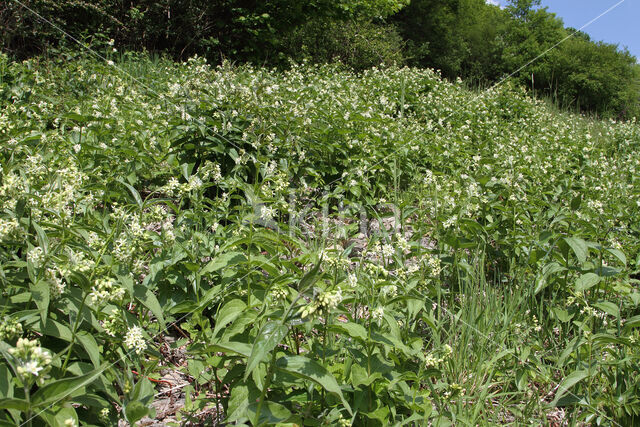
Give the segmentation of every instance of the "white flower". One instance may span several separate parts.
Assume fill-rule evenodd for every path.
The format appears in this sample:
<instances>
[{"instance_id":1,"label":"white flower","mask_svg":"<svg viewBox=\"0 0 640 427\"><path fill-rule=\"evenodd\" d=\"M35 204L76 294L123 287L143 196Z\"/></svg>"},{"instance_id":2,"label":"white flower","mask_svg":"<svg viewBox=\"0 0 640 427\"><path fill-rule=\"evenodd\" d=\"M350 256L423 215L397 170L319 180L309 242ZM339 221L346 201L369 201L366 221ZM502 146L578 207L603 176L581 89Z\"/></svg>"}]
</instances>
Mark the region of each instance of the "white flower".
<instances>
[{"instance_id":1,"label":"white flower","mask_svg":"<svg viewBox=\"0 0 640 427\"><path fill-rule=\"evenodd\" d=\"M350 287L355 288L357 285L357 277L355 273L350 273L347 278L347 282Z\"/></svg>"},{"instance_id":2,"label":"white flower","mask_svg":"<svg viewBox=\"0 0 640 427\"><path fill-rule=\"evenodd\" d=\"M381 250L384 257L389 258L391 257L395 254L395 250L393 246L390 244L383 244Z\"/></svg>"},{"instance_id":3,"label":"white flower","mask_svg":"<svg viewBox=\"0 0 640 427\"><path fill-rule=\"evenodd\" d=\"M39 365L37 361L33 360L29 360L29 361L22 365L17 367L18 373L23 374L29 374L33 375L38 376L38 373L43 370L43 367Z\"/></svg>"},{"instance_id":4,"label":"white flower","mask_svg":"<svg viewBox=\"0 0 640 427\"><path fill-rule=\"evenodd\" d=\"M270 207L264 206L262 206L261 209L260 213L260 217L264 222L268 222L272 220L276 213L275 209Z\"/></svg>"},{"instance_id":5,"label":"white flower","mask_svg":"<svg viewBox=\"0 0 640 427\"><path fill-rule=\"evenodd\" d=\"M380 307L378 307L371 312L371 318L376 321L379 322L383 319L384 313L384 309L381 305Z\"/></svg>"},{"instance_id":6,"label":"white flower","mask_svg":"<svg viewBox=\"0 0 640 427\"><path fill-rule=\"evenodd\" d=\"M197 190L202 187L203 183L201 179L197 176L194 175L189 178L188 187L189 190Z\"/></svg>"},{"instance_id":7,"label":"white flower","mask_svg":"<svg viewBox=\"0 0 640 427\"><path fill-rule=\"evenodd\" d=\"M144 338L142 329L138 326L132 326L128 331L125 337L124 343L129 349L135 350L136 354L140 354L148 347Z\"/></svg>"},{"instance_id":8,"label":"white flower","mask_svg":"<svg viewBox=\"0 0 640 427\"><path fill-rule=\"evenodd\" d=\"M27 256L27 260L34 264L36 266L40 266L44 260L44 252L42 248L40 247L35 247L30 251L28 252Z\"/></svg>"}]
</instances>

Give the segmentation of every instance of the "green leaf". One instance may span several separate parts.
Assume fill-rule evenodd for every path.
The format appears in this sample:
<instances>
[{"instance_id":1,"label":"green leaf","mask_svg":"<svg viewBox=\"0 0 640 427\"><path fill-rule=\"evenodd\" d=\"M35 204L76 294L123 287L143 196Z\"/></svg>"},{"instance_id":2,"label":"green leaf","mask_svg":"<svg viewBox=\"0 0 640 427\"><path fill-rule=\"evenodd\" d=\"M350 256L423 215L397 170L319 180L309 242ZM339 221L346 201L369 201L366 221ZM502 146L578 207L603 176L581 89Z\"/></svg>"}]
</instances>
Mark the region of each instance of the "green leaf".
<instances>
[{"instance_id":1,"label":"green leaf","mask_svg":"<svg viewBox=\"0 0 640 427\"><path fill-rule=\"evenodd\" d=\"M29 406L27 401L22 399L12 398L5 398L0 400L0 409L13 409L25 412L28 410Z\"/></svg>"},{"instance_id":2,"label":"green leaf","mask_svg":"<svg viewBox=\"0 0 640 427\"><path fill-rule=\"evenodd\" d=\"M132 186L121 179L117 180L119 182L125 186L126 186L133 196L134 199L139 208L142 209L143 203L143 202L140 195L136 189Z\"/></svg>"},{"instance_id":3,"label":"green leaf","mask_svg":"<svg viewBox=\"0 0 640 427\"><path fill-rule=\"evenodd\" d=\"M212 337L215 337L220 330L228 324L232 322L242 314L246 307L246 303L239 299L233 299L225 304L220 310L217 315L215 320L216 322Z\"/></svg>"},{"instance_id":4,"label":"green leaf","mask_svg":"<svg viewBox=\"0 0 640 427\"><path fill-rule=\"evenodd\" d=\"M559 399L563 396L576 384L589 376L588 370L578 370L573 372L563 379L559 386L554 399L550 405L553 407L555 407Z\"/></svg>"},{"instance_id":5,"label":"green leaf","mask_svg":"<svg viewBox=\"0 0 640 427\"><path fill-rule=\"evenodd\" d=\"M9 398L13 397L13 376L9 367L4 364L0 364L0 398Z\"/></svg>"},{"instance_id":6,"label":"green leaf","mask_svg":"<svg viewBox=\"0 0 640 427\"><path fill-rule=\"evenodd\" d=\"M314 382L322 387L329 392L339 396L343 404L351 414L352 412L350 406L343 396L341 389L336 380L324 367L311 359L304 356L285 356L278 359L275 364L277 368L291 374Z\"/></svg>"},{"instance_id":7,"label":"green leaf","mask_svg":"<svg viewBox=\"0 0 640 427\"><path fill-rule=\"evenodd\" d=\"M625 268L627 265L627 259L625 255L621 250L613 248L608 248L607 251L613 255L625 265Z\"/></svg>"},{"instance_id":8,"label":"green leaf","mask_svg":"<svg viewBox=\"0 0 640 427\"><path fill-rule=\"evenodd\" d=\"M582 239L575 237L565 237L564 240L569 246L573 251L577 258L580 263L584 263L586 261L588 254L588 247L586 242Z\"/></svg>"},{"instance_id":9,"label":"green leaf","mask_svg":"<svg viewBox=\"0 0 640 427\"><path fill-rule=\"evenodd\" d=\"M348 322L344 323L340 323L329 325L329 330L341 332L346 334L350 337L358 339L366 342L368 337L367 331L362 325L352 322Z\"/></svg>"},{"instance_id":10,"label":"green leaf","mask_svg":"<svg viewBox=\"0 0 640 427\"><path fill-rule=\"evenodd\" d=\"M54 337L62 339L68 342L72 342L72 332L70 328L65 325L54 320L49 318L46 323L39 322L38 324L34 326L34 329L45 335Z\"/></svg>"},{"instance_id":11,"label":"green leaf","mask_svg":"<svg viewBox=\"0 0 640 427\"><path fill-rule=\"evenodd\" d=\"M578 292L582 292L589 289L594 286L600 282L600 276L594 273L586 273L581 276L576 280L575 285L575 290Z\"/></svg>"},{"instance_id":12,"label":"green leaf","mask_svg":"<svg viewBox=\"0 0 640 427\"><path fill-rule=\"evenodd\" d=\"M626 328L630 328L639 327L640 325L640 315L636 315L628 319L627 320L624 324L625 329Z\"/></svg>"},{"instance_id":13,"label":"green leaf","mask_svg":"<svg viewBox=\"0 0 640 427\"><path fill-rule=\"evenodd\" d=\"M203 275L220 270L220 269L244 262L248 259L241 253L237 252L227 252L213 259L202 268L199 274Z\"/></svg>"},{"instance_id":14,"label":"green leaf","mask_svg":"<svg viewBox=\"0 0 640 427\"><path fill-rule=\"evenodd\" d=\"M50 284L46 281L40 280L33 286L30 289L32 297L40 311L41 318L43 323L47 322L49 302L50 302Z\"/></svg>"},{"instance_id":15,"label":"green leaf","mask_svg":"<svg viewBox=\"0 0 640 427\"><path fill-rule=\"evenodd\" d=\"M582 198L581 194L578 194L577 196L572 199L570 206L573 211L578 210L581 204Z\"/></svg>"},{"instance_id":16,"label":"green leaf","mask_svg":"<svg viewBox=\"0 0 640 427\"><path fill-rule=\"evenodd\" d=\"M278 403L265 400L260 409L259 421L258 419L256 425L271 424L276 424L281 423L289 419L292 415L290 411L284 406ZM247 406L247 414L251 420L255 420L257 413L257 409L259 405L259 402L253 402Z\"/></svg>"},{"instance_id":17,"label":"green leaf","mask_svg":"<svg viewBox=\"0 0 640 427\"><path fill-rule=\"evenodd\" d=\"M574 315L569 315L568 311L559 307L555 307L554 306L553 311L558 319L559 320L564 323L569 322L573 316Z\"/></svg>"},{"instance_id":18,"label":"green leaf","mask_svg":"<svg viewBox=\"0 0 640 427\"><path fill-rule=\"evenodd\" d=\"M165 321L162 308L156 296L150 289L143 285L135 285L134 288L134 297L138 300L153 313L160 323L162 329L164 329Z\"/></svg>"},{"instance_id":19,"label":"green leaf","mask_svg":"<svg viewBox=\"0 0 640 427\"><path fill-rule=\"evenodd\" d=\"M100 351L97 343L94 337L86 331L79 331L76 335L77 339L80 343L89 356L90 360L96 369L100 366Z\"/></svg>"},{"instance_id":20,"label":"green leaf","mask_svg":"<svg viewBox=\"0 0 640 427\"><path fill-rule=\"evenodd\" d=\"M602 301L604 302L595 303L594 306L600 310L605 312L615 317L619 317L620 313L618 306L611 302L607 301Z\"/></svg>"},{"instance_id":21,"label":"green leaf","mask_svg":"<svg viewBox=\"0 0 640 427\"><path fill-rule=\"evenodd\" d=\"M125 406L124 410L127 421L132 425L141 419L149 413L150 409L140 401L136 400L137 401L130 402Z\"/></svg>"},{"instance_id":22,"label":"green leaf","mask_svg":"<svg viewBox=\"0 0 640 427\"><path fill-rule=\"evenodd\" d=\"M353 364L351 372L351 382L354 387L364 386L368 386L372 384L377 380L383 378L381 372L373 372L370 376L366 369L358 364Z\"/></svg>"},{"instance_id":23,"label":"green leaf","mask_svg":"<svg viewBox=\"0 0 640 427\"><path fill-rule=\"evenodd\" d=\"M212 352L234 353L248 358L251 355L252 347L250 344L238 342L225 342L221 343L218 343L208 346L201 351L205 354Z\"/></svg>"},{"instance_id":24,"label":"green leaf","mask_svg":"<svg viewBox=\"0 0 640 427\"><path fill-rule=\"evenodd\" d=\"M541 271L538 275L536 279L536 285L534 293L537 294L544 289L548 285L549 277L556 273L567 270L567 269L556 262L551 262L543 266Z\"/></svg>"},{"instance_id":25,"label":"green leaf","mask_svg":"<svg viewBox=\"0 0 640 427\"><path fill-rule=\"evenodd\" d=\"M246 384L239 384L233 387L231 390L230 396L228 404L227 417L226 421L232 423L242 418L247 417L248 408L251 402L256 402L260 395L260 392L252 381L250 381Z\"/></svg>"},{"instance_id":26,"label":"green leaf","mask_svg":"<svg viewBox=\"0 0 640 427\"><path fill-rule=\"evenodd\" d=\"M110 365L104 365L103 367L94 370L86 374L81 376L57 380L47 384L36 391L32 397L32 404L36 407L46 406L53 403L60 401L91 383L102 374L102 372Z\"/></svg>"},{"instance_id":27,"label":"green leaf","mask_svg":"<svg viewBox=\"0 0 640 427\"><path fill-rule=\"evenodd\" d=\"M273 321L265 324L258 333L258 336L252 347L251 353L248 359L244 379L246 380L259 363L266 359L268 355L284 337L288 331L288 327L278 322L274 322Z\"/></svg>"},{"instance_id":28,"label":"green leaf","mask_svg":"<svg viewBox=\"0 0 640 427\"><path fill-rule=\"evenodd\" d=\"M321 265L320 260L309 272L304 275L300 282L298 286L298 290L302 292L304 290L315 282L317 275Z\"/></svg>"}]
</instances>

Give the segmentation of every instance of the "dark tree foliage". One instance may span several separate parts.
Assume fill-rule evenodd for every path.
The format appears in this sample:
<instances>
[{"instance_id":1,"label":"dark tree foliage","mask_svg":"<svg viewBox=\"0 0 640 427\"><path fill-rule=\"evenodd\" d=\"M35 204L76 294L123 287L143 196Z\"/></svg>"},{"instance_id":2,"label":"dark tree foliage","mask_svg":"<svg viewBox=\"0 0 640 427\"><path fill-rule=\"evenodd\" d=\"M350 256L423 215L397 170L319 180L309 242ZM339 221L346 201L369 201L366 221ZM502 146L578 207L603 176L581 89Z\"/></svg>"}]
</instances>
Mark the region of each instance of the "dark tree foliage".
<instances>
[{"instance_id":1,"label":"dark tree foliage","mask_svg":"<svg viewBox=\"0 0 640 427\"><path fill-rule=\"evenodd\" d=\"M118 48L160 52L181 60L196 54L205 56L214 63L226 59L270 66L287 66L289 59L322 62L337 60L357 70L377 65L403 64L439 69L446 78L462 77L471 85L485 87L511 77L540 96L548 97L561 106L608 116L629 117L640 113L638 98L638 68L634 56L614 45L591 41L587 35L564 27L563 21L540 6L540 0L513 0L503 9L480 0L250 0L22 0L5 0L0 3L0 48L17 59L48 52L52 48L73 44L64 33L92 44L114 39Z\"/></svg>"}]
</instances>

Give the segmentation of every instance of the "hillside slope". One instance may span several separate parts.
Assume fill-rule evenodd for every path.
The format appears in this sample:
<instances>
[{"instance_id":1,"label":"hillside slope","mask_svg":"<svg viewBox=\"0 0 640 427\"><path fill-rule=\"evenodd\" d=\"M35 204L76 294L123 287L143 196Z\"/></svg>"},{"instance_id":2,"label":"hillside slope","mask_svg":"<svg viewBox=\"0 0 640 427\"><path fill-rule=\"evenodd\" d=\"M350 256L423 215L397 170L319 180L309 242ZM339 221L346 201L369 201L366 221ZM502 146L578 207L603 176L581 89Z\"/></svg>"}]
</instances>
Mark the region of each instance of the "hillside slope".
<instances>
[{"instance_id":1,"label":"hillside slope","mask_svg":"<svg viewBox=\"0 0 640 427\"><path fill-rule=\"evenodd\" d=\"M227 64L213 69L197 57L182 64L129 55L115 65L80 58L12 63L0 58L0 161L0 270L2 315L0 372L0 420L10 424L36 417L53 426L66 421L111 425L119 418L133 422L154 414L152 402L166 396L166 373L178 373L187 385L171 395L187 401L176 419L209 422L214 418L240 422L380 425L429 422L484 424L583 420L629 424L640 410L638 275L640 268L640 126L634 122L597 121L553 110L509 85L474 93L425 69L373 69L358 75L330 66L295 66L287 73Z\"/></svg>"}]
</instances>

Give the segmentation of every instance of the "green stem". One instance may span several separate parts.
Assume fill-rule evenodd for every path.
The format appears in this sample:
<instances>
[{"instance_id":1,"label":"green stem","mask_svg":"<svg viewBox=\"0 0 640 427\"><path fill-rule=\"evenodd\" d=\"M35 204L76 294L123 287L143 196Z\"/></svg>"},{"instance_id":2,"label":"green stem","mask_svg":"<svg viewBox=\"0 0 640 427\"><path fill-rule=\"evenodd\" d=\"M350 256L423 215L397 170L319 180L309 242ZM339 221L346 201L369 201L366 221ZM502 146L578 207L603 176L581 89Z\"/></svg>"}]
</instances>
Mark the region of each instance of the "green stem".
<instances>
[{"instance_id":1,"label":"green stem","mask_svg":"<svg viewBox=\"0 0 640 427\"><path fill-rule=\"evenodd\" d=\"M276 351L272 351L272 355L268 370L267 375L260 398L256 412L254 423L257 427L259 425L260 415L263 404L266 397L266 393L270 385L273 374L273 369L275 365Z\"/></svg>"},{"instance_id":2,"label":"green stem","mask_svg":"<svg viewBox=\"0 0 640 427\"><path fill-rule=\"evenodd\" d=\"M66 373L67 366L71 356L71 352L76 340L77 332L80 322L81 316L85 306L89 293L85 291L83 299L77 314L72 331L72 338L70 342L64 362L62 366L62 376ZM105 243L99 255L95 265L88 280L90 284L93 280L98 264L101 260L105 253L109 243L115 234L116 227L114 227L111 232L110 236Z\"/></svg>"},{"instance_id":3,"label":"green stem","mask_svg":"<svg viewBox=\"0 0 640 427\"><path fill-rule=\"evenodd\" d=\"M72 338L67 351L64 362L61 369L63 376L66 372L67 366L71 356L71 352L75 342L78 327L82 312L85 306L86 300L90 293L85 293L79 309L72 329Z\"/></svg>"},{"instance_id":4,"label":"green stem","mask_svg":"<svg viewBox=\"0 0 640 427\"><path fill-rule=\"evenodd\" d=\"M25 421L26 426L31 427L32 425L32 415L31 406L30 389L27 383L23 385L25 395L25 399L27 402L28 409L26 413L26 423Z\"/></svg>"}]
</instances>

